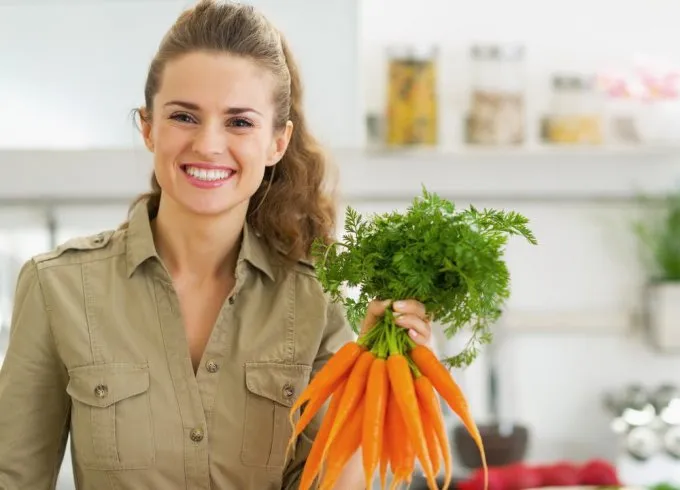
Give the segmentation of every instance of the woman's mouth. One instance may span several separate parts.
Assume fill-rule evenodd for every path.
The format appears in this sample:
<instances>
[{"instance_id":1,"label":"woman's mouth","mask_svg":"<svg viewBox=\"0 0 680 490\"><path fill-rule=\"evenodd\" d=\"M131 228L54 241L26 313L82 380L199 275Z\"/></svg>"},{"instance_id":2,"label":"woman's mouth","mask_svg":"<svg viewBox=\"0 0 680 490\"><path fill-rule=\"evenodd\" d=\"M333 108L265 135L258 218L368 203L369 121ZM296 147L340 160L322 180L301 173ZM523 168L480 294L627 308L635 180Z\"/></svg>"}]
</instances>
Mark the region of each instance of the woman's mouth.
<instances>
[{"instance_id":1,"label":"woman's mouth","mask_svg":"<svg viewBox=\"0 0 680 490\"><path fill-rule=\"evenodd\" d=\"M209 167L201 165L186 164L179 166L187 177L190 183L198 187L209 188L218 187L226 182L236 173L234 169L213 166Z\"/></svg>"}]
</instances>

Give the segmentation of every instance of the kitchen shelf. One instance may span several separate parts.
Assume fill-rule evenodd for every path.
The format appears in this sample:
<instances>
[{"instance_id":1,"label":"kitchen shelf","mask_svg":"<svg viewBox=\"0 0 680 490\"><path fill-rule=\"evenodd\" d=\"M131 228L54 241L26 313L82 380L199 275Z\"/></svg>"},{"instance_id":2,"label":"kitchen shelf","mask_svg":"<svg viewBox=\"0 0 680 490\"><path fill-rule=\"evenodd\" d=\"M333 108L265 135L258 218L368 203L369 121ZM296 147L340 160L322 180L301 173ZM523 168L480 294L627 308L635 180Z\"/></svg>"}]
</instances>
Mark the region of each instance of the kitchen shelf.
<instances>
[{"instance_id":1,"label":"kitchen shelf","mask_svg":"<svg viewBox=\"0 0 680 490\"><path fill-rule=\"evenodd\" d=\"M616 334L621 334L632 331L640 326L640 315L635 309L625 310L577 310L579 309L560 311L534 311L518 310L510 308L499 321L508 332L519 333L542 333L557 334L561 333Z\"/></svg>"},{"instance_id":2,"label":"kitchen shelf","mask_svg":"<svg viewBox=\"0 0 680 490\"><path fill-rule=\"evenodd\" d=\"M360 152L375 158L390 158L395 157L402 158L415 157L438 158L517 157L515 156L530 157L557 156L562 157L606 157L626 155L633 156L648 156L673 155L680 156L680 142L676 144L619 144L585 145L531 144L516 146L504 146L494 147L470 145L427 147L404 148L384 146L374 146Z\"/></svg>"},{"instance_id":3,"label":"kitchen shelf","mask_svg":"<svg viewBox=\"0 0 680 490\"><path fill-rule=\"evenodd\" d=\"M446 197L461 200L575 201L628 200L640 193L661 194L673 190L680 181L680 147L664 146L568 148L535 147L512 149L476 149L472 148L444 149L341 151L334 152L335 161L340 170L342 192L348 200L397 201L411 198L421 192L421 185Z\"/></svg>"},{"instance_id":4,"label":"kitchen shelf","mask_svg":"<svg viewBox=\"0 0 680 490\"><path fill-rule=\"evenodd\" d=\"M422 185L444 197L460 200L505 200L556 201L627 200L639 193L658 194L672 190L680 180L680 147L660 146L582 148L536 147L514 149L481 149L470 148L423 150L338 149L330 152L339 169L341 192L345 201L409 201L421 192ZM142 147L130 149L48 150L0 150L0 171L6 178L0 179L0 201L41 199L117 201L130 199L147 188L152 166L152 156Z\"/></svg>"}]
</instances>

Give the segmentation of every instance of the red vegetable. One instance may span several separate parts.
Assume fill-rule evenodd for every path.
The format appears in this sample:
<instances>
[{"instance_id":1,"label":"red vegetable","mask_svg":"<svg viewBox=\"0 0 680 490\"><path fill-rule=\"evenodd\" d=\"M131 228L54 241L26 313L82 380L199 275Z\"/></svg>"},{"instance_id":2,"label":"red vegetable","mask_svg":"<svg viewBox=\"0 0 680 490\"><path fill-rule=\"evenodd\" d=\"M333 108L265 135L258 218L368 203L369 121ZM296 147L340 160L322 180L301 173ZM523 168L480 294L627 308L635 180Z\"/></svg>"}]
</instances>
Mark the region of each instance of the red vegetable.
<instances>
[{"instance_id":1,"label":"red vegetable","mask_svg":"<svg viewBox=\"0 0 680 490\"><path fill-rule=\"evenodd\" d=\"M541 466L537 468L538 472L541 477L541 486L547 487L548 486L564 487L579 484L579 468L575 464L566 462L557 463L545 466Z\"/></svg>"},{"instance_id":2,"label":"red vegetable","mask_svg":"<svg viewBox=\"0 0 680 490\"><path fill-rule=\"evenodd\" d=\"M615 467L607 461L600 459L594 459L584 464L579 470L579 484L584 485L620 485L617 473Z\"/></svg>"},{"instance_id":3,"label":"red vegetable","mask_svg":"<svg viewBox=\"0 0 680 490\"><path fill-rule=\"evenodd\" d=\"M460 490L484 490L484 470L480 468L474 471L466 481L457 485ZM502 467L496 467L494 468L488 467L488 490L508 490L506 487Z\"/></svg>"},{"instance_id":4,"label":"red vegetable","mask_svg":"<svg viewBox=\"0 0 680 490\"><path fill-rule=\"evenodd\" d=\"M506 490L524 490L526 489L540 487L542 483L542 480L540 475L536 468L525 465L525 464L518 463L516 464L508 465L502 468L502 474L504 482L504 486Z\"/></svg>"}]
</instances>

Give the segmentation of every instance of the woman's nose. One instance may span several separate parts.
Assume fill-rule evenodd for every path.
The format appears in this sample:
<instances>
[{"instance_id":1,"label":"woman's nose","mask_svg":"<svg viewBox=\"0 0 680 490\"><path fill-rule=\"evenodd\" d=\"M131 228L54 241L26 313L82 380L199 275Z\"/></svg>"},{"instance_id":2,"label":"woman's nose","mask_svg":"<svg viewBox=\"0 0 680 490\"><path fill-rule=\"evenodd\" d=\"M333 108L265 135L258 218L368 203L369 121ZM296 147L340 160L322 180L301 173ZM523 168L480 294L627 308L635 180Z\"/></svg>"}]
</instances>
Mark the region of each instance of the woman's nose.
<instances>
[{"instance_id":1,"label":"woman's nose","mask_svg":"<svg viewBox=\"0 0 680 490\"><path fill-rule=\"evenodd\" d=\"M223 125L221 124L204 124L195 135L193 146L193 151L201 155L209 157L224 153L227 145L227 134Z\"/></svg>"}]
</instances>

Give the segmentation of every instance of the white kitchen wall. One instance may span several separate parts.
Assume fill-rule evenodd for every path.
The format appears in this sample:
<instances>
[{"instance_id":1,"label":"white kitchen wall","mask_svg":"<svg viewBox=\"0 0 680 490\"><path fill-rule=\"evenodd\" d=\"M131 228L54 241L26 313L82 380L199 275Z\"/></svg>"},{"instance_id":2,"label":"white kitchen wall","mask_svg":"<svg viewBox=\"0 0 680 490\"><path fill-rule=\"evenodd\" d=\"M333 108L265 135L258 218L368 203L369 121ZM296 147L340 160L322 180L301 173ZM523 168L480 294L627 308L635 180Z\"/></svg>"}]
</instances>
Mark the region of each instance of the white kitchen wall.
<instances>
[{"instance_id":1,"label":"white kitchen wall","mask_svg":"<svg viewBox=\"0 0 680 490\"><path fill-rule=\"evenodd\" d=\"M0 0L0 56L3 66L0 76L0 106L5 117L0 120L0 148L44 149L85 148L134 148L140 145L130 112L144 104L143 93L147 68L162 37L183 8L193 3L189 0L131 0L109 1L85 0ZM307 90L305 102L311 123L323 143L346 147L361 145L362 139L357 59L358 27L356 0L327 0L322 3L303 0L248 0L270 16L285 33L297 57ZM318 43L319 38L333 39L328 43Z\"/></svg>"},{"instance_id":2,"label":"white kitchen wall","mask_svg":"<svg viewBox=\"0 0 680 490\"><path fill-rule=\"evenodd\" d=\"M503 393L507 414L532 427L531 460L613 456L615 448L600 401L602 391L633 380L653 384L680 372L680 359L653 353L642 340L635 314L642 277L627 226L633 207L630 200L635 187L656 191L673 186L679 176L680 154L672 149L618 152L610 149L601 151L490 152L492 162L481 152L424 153L380 162L337 150L346 201L368 212L403 207L422 182L459 202L512 208L529 215L540 242L539 248L513 242L507 253L515 284L508 314L509 334L503 345ZM680 62L679 3L671 0L575 0L564 5L536 0L486 0L456 4L442 0L363 0L359 17L346 0L323 1L324 14L316 2L297 0L276 11L301 58L312 123L330 146L340 149L359 145L363 138L363 106L372 111L381 109L384 90L383 47L394 42L442 45L441 103L443 108L442 139L446 146L454 146L459 136L461 114L466 105L467 47L474 41L520 41L527 44L531 118L545 109L548 99L548 76L553 69L592 70L610 65L626 67L637 52L668 54ZM0 0L0 92L0 131L0 199L72 195L130 197L145 188L150 165L129 117L129 110L139 104L145 68L159 36L185 2L160 1L110 2L84 0L23 2ZM480 421L487 417L484 370L482 362L460 376ZM73 233L99 227L99 217L64 213ZM113 215L125 207L112 206L106 214L106 227ZM72 149L78 154L41 152L35 150ZM56 184L60 174L68 180Z\"/></svg>"},{"instance_id":3,"label":"white kitchen wall","mask_svg":"<svg viewBox=\"0 0 680 490\"><path fill-rule=\"evenodd\" d=\"M493 201L488 204L516 209L530 216L541 244L537 249L513 243L508 254L515 285L510 306L525 312L512 321L515 327L503 347L502 364L511 375L503 378L506 411L533 429L530 460L546 460L564 457L579 459L596 456L614 457L617 450L601 405L602 391L630 382L655 383L666 381L679 383L680 358L660 355L649 349L632 314L639 302L639 286L643 277L636 261L635 244L627 228L634 207L624 199L613 199L609 189L619 183L632 190L646 179L662 178L671 186L678 182L680 153L672 151L663 161L674 169L664 172L656 164L660 160L641 155L635 164L621 165L621 173L638 166L637 176L622 177L612 157L612 166L605 169L603 156L560 156L559 164L549 152L542 158L519 154L508 160L507 172L485 174L489 189L505 184L526 190L535 181L537 190L544 186L544 199L516 200L510 198ZM563 4L538 0L487 0L453 3L442 0L368 0L363 2L362 61L367 111L381 112L385 93L385 47L396 44L437 45L439 49L441 121L440 140L445 147L457 147L461 137L461 116L467 106L469 44L477 42L520 42L527 47L528 112L532 126L531 142L535 142L538 115L547 109L550 97L550 76L553 71L593 72L606 69L628 69L638 56L666 57L680 65L679 3L674 0L577 0ZM481 420L487 416L483 366L472 367L463 378ZM476 204L485 202L482 171L474 176L470 192L463 191L469 174L461 174L453 196L471 194ZM414 158L404 181L415 179L426 164ZM575 180L564 178L572 170L590 195L580 192Z\"/></svg>"}]
</instances>

